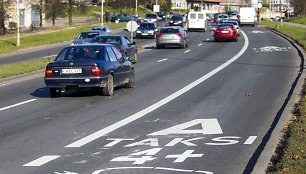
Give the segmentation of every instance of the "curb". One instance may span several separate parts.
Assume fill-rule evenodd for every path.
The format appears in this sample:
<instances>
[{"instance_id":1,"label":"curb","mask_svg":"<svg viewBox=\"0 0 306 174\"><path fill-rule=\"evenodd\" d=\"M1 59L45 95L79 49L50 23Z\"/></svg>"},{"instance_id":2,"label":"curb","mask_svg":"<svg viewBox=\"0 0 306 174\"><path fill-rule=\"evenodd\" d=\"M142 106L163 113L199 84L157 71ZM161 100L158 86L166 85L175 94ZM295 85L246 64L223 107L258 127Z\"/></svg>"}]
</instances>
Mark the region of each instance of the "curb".
<instances>
[{"instance_id":1,"label":"curb","mask_svg":"<svg viewBox=\"0 0 306 174\"><path fill-rule=\"evenodd\" d=\"M272 29L265 27L265 28L274 33L280 36L289 42L298 52L301 60L299 73L298 75L292 84L292 86L283 105L285 108L280 108L279 112L282 111L280 115L275 117L274 123L275 121L277 125L273 129L273 122L271 125L272 131L269 137L269 139L265 144L258 157L252 171L252 174L265 174L269 164L271 163L270 159L276 154L275 152L283 136L282 130L284 125L290 121L290 117L295 104L300 100L300 91L302 90L305 80L303 70L304 64L305 66L304 59L306 56L304 49L298 45L295 41L288 37Z\"/></svg>"}]
</instances>

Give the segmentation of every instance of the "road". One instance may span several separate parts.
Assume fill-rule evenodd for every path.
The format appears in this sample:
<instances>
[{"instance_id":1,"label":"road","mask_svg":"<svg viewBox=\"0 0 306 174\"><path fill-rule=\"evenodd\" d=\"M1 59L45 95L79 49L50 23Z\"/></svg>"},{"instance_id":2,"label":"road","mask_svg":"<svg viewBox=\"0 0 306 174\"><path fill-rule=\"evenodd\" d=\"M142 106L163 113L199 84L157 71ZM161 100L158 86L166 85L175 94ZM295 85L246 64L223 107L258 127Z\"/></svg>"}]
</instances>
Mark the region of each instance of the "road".
<instances>
[{"instance_id":1,"label":"road","mask_svg":"<svg viewBox=\"0 0 306 174\"><path fill-rule=\"evenodd\" d=\"M243 27L239 42L213 42L210 32L188 32L191 41L187 49L172 48L160 49L149 48L139 54L139 63L135 65L136 77L136 87L132 89L118 88L112 97L100 96L93 91L86 91L66 93L61 98L50 98L44 83L42 74L0 83L0 153L0 174L77 174L132 173L190 173L223 174L251 173L253 168L270 131L278 120L299 76L301 60L296 49L286 40L263 28ZM154 40L147 40L148 44L154 44Z\"/></svg>"}]
</instances>

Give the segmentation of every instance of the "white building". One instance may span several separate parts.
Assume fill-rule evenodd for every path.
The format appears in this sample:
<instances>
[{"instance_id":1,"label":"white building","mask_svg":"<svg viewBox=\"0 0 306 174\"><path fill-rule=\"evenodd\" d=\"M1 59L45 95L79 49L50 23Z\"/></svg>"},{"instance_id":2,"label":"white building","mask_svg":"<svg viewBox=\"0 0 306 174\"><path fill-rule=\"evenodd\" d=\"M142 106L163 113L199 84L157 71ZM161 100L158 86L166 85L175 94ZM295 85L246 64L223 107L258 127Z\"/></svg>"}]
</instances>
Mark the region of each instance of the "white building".
<instances>
[{"instance_id":1,"label":"white building","mask_svg":"<svg viewBox=\"0 0 306 174\"><path fill-rule=\"evenodd\" d=\"M38 3L33 3L33 1L31 1L31 3L26 2L25 0L17 0L16 3L11 6L8 10L8 13L9 17L6 22L6 26L8 29L12 26L18 22L16 21L19 20L19 23L19 24L21 28L29 28L33 26L35 27L39 26L40 20L40 12L39 8ZM43 13L43 25L45 21L45 16ZM18 19L17 8L18 7L19 13L19 19ZM18 6L17 5L17 1L18 1Z\"/></svg>"},{"instance_id":2,"label":"white building","mask_svg":"<svg viewBox=\"0 0 306 174\"><path fill-rule=\"evenodd\" d=\"M172 0L172 9L175 10L183 10L187 9L187 1L185 0Z\"/></svg>"}]
</instances>

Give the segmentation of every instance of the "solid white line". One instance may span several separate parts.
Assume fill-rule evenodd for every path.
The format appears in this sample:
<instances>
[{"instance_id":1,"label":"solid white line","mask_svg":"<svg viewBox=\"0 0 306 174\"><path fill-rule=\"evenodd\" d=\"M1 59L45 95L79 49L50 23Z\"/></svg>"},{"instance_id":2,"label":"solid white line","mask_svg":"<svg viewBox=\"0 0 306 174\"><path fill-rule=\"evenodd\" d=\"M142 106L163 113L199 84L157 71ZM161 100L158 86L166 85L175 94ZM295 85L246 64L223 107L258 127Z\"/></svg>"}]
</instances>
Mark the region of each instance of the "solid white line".
<instances>
[{"instance_id":1,"label":"solid white line","mask_svg":"<svg viewBox=\"0 0 306 174\"><path fill-rule=\"evenodd\" d=\"M122 120L102 129L85 137L66 146L64 147L80 147L101 137L107 134L128 124L138 119L143 117L149 113L155 110L173 100L182 95L190 90L208 79L225 68L231 64L236 60L247 50L249 43L249 41L245 33L242 30L242 35L244 36L245 40L245 42L243 48L232 58L212 71L191 83L178 91L148 107Z\"/></svg>"},{"instance_id":2,"label":"solid white line","mask_svg":"<svg viewBox=\"0 0 306 174\"><path fill-rule=\"evenodd\" d=\"M162 62L168 60L168 58L163 59L156 61L158 62Z\"/></svg>"},{"instance_id":3,"label":"solid white line","mask_svg":"<svg viewBox=\"0 0 306 174\"><path fill-rule=\"evenodd\" d=\"M33 167L42 166L44 164L56 159L60 157L60 156L53 155L51 156L44 156L33 161L23 165L25 167Z\"/></svg>"},{"instance_id":4,"label":"solid white line","mask_svg":"<svg viewBox=\"0 0 306 174\"><path fill-rule=\"evenodd\" d=\"M249 137L245 142L244 144L251 145L249 144L254 144L252 143L256 140L257 136L249 136Z\"/></svg>"},{"instance_id":5,"label":"solid white line","mask_svg":"<svg viewBox=\"0 0 306 174\"><path fill-rule=\"evenodd\" d=\"M168 168L161 167L157 167L153 169L162 170L167 170L172 171L185 172L193 172L193 170L186 170L182 169Z\"/></svg>"},{"instance_id":6,"label":"solid white line","mask_svg":"<svg viewBox=\"0 0 306 174\"><path fill-rule=\"evenodd\" d=\"M202 44L198 44L198 46L202 46Z\"/></svg>"},{"instance_id":7,"label":"solid white line","mask_svg":"<svg viewBox=\"0 0 306 174\"><path fill-rule=\"evenodd\" d=\"M51 55L47 56L43 57L43 58L47 58L56 57L58 55Z\"/></svg>"},{"instance_id":8,"label":"solid white line","mask_svg":"<svg viewBox=\"0 0 306 174\"><path fill-rule=\"evenodd\" d=\"M33 99L29 100L22 102L12 105L2 108L0 108L0 112L1 111L12 108L18 106L28 103L38 100L36 99Z\"/></svg>"},{"instance_id":9,"label":"solid white line","mask_svg":"<svg viewBox=\"0 0 306 174\"><path fill-rule=\"evenodd\" d=\"M190 50L187 50L183 53L187 53L191 51Z\"/></svg>"}]
</instances>

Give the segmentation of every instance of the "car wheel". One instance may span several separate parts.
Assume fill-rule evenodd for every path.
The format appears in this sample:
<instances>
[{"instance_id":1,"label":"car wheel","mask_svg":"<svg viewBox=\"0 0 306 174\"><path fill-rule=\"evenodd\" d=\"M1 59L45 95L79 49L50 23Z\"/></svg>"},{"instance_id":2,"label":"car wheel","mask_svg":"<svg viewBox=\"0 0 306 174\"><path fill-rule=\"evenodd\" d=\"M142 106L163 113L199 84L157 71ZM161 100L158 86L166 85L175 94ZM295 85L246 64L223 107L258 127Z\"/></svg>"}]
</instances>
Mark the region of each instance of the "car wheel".
<instances>
[{"instance_id":1,"label":"car wheel","mask_svg":"<svg viewBox=\"0 0 306 174\"><path fill-rule=\"evenodd\" d=\"M60 97L61 93L60 89L56 88L51 88L49 89L50 95L52 98L59 97Z\"/></svg>"},{"instance_id":2,"label":"car wheel","mask_svg":"<svg viewBox=\"0 0 306 174\"><path fill-rule=\"evenodd\" d=\"M133 63L136 64L138 60L138 56L136 52L135 51L134 56Z\"/></svg>"},{"instance_id":3,"label":"car wheel","mask_svg":"<svg viewBox=\"0 0 306 174\"><path fill-rule=\"evenodd\" d=\"M114 91L114 86L113 77L110 73L109 75L106 86L103 88L102 87L102 91L103 95L110 96L112 96Z\"/></svg>"},{"instance_id":4,"label":"car wheel","mask_svg":"<svg viewBox=\"0 0 306 174\"><path fill-rule=\"evenodd\" d=\"M129 80L127 84L126 82L126 87L129 88L134 88L135 84L134 82L135 78L134 71L133 69L130 74Z\"/></svg>"},{"instance_id":5,"label":"car wheel","mask_svg":"<svg viewBox=\"0 0 306 174\"><path fill-rule=\"evenodd\" d=\"M161 47L161 45L157 45L156 43L156 49L160 49Z\"/></svg>"}]
</instances>

